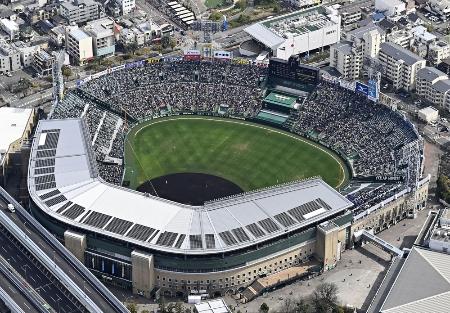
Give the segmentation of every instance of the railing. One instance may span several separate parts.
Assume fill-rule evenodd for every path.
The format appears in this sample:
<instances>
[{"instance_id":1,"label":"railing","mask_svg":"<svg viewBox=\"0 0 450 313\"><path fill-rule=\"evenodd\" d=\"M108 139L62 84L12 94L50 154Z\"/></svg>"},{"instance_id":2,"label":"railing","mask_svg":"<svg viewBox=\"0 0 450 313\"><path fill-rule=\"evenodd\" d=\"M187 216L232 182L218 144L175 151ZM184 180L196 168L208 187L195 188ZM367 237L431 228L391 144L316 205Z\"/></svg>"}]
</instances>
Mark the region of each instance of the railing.
<instances>
[{"instance_id":1,"label":"railing","mask_svg":"<svg viewBox=\"0 0 450 313\"><path fill-rule=\"evenodd\" d=\"M0 186L0 195L8 202L14 205L16 210L16 214L20 215L39 232L43 239L54 249L59 252L59 255L63 257L70 265L74 267L81 276L93 287L114 310L114 312L128 313L128 310L124 306L101 282L77 259L50 233L38 222L12 197Z\"/></svg>"}]
</instances>

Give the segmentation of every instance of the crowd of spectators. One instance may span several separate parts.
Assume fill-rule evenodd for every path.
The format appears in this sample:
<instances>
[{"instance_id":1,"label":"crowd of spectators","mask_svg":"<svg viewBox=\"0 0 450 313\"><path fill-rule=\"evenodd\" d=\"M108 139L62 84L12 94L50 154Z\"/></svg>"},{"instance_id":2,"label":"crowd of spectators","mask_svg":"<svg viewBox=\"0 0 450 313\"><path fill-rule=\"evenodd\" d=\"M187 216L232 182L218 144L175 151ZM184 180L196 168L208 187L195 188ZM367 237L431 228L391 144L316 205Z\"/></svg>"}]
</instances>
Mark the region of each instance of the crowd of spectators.
<instances>
[{"instance_id":1,"label":"crowd of spectators","mask_svg":"<svg viewBox=\"0 0 450 313\"><path fill-rule=\"evenodd\" d=\"M87 82L77 89L68 93L64 100L55 108L52 118L83 117L91 135L92 143L101 177L111 183L120 184L122 179L124 137L128 129L140 120L173 114L190 113L208 114L249 118L255 117L262 107L264 92L263 80L267 74L265 68L248 65L236 65L220 62L206 62L178 61L176 62L164 62L115 71ZM289 119L289 129L293 132L316 140L336 151L347 159L352 166L354 177L371 177L375 176L392 177L401 176L403 180L413 181L417 178L420 161L420 154L417 134L407 120L397 113L382 105L371 102L364 96L331 83L321 82L310 96ZM369 203L365 197L392 193L392 187L384 187L365 195L354 197L355 204L361 205ZM133 122L127 121L125 116L132 118Z\"/></svg>"}]
</instances>

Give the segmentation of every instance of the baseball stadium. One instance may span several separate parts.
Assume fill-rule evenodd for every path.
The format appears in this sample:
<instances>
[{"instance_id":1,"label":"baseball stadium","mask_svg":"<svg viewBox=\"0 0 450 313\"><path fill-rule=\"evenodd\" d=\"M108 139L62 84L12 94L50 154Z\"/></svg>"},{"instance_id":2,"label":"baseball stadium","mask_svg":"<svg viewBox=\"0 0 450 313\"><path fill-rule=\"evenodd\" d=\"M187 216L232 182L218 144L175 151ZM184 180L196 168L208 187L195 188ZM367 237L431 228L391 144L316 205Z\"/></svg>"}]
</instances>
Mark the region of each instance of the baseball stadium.
<instances>
[{"instance_id":1,"label":"baseball stadium","mask_svg":"<svg viewBox=\"0 0 450 313\"><path fill-rule=\"evenodd\" d=\"M270 289L294 279L304 279L334 268L345 250L354 246L361 231L371 229L376 234L425 206L429 177L422 177L423 142L413 125L402 115L339 82L321 75L319 69L301 64L295 57L287 61L272 59L268 65L258 65L240 60L205 60L195 61L172 58L158 58L119 66L86 78L65 94L64 99L55 105L46 120L39 121L31 149L27 181L31 200L30 211L47 228L83 263L105 283L130 289L137 294L150 298L160 295L180 297L195 293L207 297L235 294L245 302Z\"/></svg>"}]
</instances>

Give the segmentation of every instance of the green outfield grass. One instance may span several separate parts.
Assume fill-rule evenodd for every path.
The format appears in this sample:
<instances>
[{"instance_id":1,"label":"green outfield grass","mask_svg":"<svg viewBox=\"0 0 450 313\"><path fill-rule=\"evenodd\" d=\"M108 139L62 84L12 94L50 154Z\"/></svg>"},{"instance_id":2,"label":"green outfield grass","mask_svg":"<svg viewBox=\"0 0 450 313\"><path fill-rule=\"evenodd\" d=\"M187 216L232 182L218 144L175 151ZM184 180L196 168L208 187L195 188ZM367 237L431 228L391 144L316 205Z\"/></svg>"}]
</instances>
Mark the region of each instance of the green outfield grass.
<instances>
[{"instance_id":1,"label":"green outfield grass","mask_svg":"<svg viewBox=\"0 0 450 313\"><path fill-rule=\"evenodd\" d=\"M240 186L243 190L248 191L277 184L319 175L331 186L338 187L347 180L347 169L339 157L320 146L295 135L261 125L234 120L184 116L160 119L140 124L130 131L125 142L125 180L130 180L130 187L134 189L147 180L169 174L184 172L205 173L223 177Z\"/></svg>"}]
</instances>

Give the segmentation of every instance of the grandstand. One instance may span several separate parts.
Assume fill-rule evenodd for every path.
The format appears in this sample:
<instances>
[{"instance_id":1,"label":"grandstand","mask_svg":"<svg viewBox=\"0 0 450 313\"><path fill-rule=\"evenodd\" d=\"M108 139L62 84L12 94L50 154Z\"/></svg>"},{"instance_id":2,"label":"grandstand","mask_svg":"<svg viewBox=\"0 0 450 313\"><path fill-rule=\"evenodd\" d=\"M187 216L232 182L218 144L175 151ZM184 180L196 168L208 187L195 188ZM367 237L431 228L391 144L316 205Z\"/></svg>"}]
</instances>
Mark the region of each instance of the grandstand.
<instances>
[{"instance_id":1,"label":"grandstand","mask_svg":"<svg viewBox=\"0 0 450 313\"><path fill-rule=\"evenodd\" d=\"M224 62L167 60L159 62L143 62L114 69L78 83L79 87L67 93L63 101L56 106L50 119L39 123L33 143L29 166L28 187L33 203L31 209L37 218L57 236L65 239L66 246L84 256L80 260L102 279L150 297L155 290L160 289L167 295L186 295L192 290L206 290L211 296L241 290L263 276L282 272L292 266L318 260L322 271L333 267L341 252L352 245L352 233L359 229L372 228L377 232L406 216L408 211L423 208L427 197L427 178L422 178L422 140L413 126L405 117L383 106L369 101L363 95L318 78L316 69L283 62L281 68L240 65ZM193 114L252 120L271 120L280 128L311 139L335 151L347 161L353 172L353 179L341 193L328 186L319 178L300 181L217 200L195 207L173 202L122 187L123 172L124 142L128 130L142 121L179 114Z\"/></svg>"}]
</instances>

